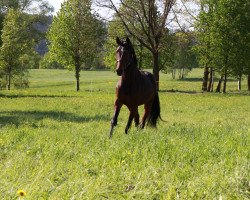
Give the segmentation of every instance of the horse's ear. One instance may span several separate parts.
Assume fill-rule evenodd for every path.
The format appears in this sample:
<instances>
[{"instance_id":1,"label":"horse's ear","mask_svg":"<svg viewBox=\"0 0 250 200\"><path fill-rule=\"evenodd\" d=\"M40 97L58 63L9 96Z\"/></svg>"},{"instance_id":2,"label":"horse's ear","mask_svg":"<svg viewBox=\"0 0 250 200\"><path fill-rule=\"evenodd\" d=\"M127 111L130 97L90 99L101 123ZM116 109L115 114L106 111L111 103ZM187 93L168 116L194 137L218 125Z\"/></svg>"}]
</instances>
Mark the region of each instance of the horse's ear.
<instances>
[{"instance_id":1,"label":"horse's ear","mask_svg":"<svg viewBox=\"0 0 250 200\"><path fill-rule=\"evenodd\" d=\"M122 43L120 39L118 38L120 37L116 37L116 42L118 45L122 45Z\"/></svg>"},{"instance_id":2,"label":"horse's ear","mask_svg":"<svg viewBox=\"0 0 250 200\"><path fill-rule=\"evenodd\" d=\"M126 37L126 44L130 45L131 43L130 39L128 38L130 37Z\"/></svg>"}]
</instances>

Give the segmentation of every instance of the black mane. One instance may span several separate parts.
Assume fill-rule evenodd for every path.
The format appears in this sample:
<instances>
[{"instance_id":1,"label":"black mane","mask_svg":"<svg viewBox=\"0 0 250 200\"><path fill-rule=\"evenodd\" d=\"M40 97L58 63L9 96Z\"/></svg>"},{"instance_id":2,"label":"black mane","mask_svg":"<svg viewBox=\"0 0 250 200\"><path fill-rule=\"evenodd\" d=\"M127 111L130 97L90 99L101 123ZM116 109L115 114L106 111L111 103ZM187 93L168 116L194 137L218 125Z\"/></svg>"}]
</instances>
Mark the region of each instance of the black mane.
<instances>
[{"instance_id":1,"label":"black mane","mask_svg":"<svg viewBox=\"0 0 250 200\"><path fill-rule=\"evenodd\" d=\"M131 43L124 42L126 43L123 44L125 45L123 46L128 48L130 53L132 53L133 62L135 67L138 68L138 64L137 57L135 53L135 51Z\"/></svg>"}]
</instances>

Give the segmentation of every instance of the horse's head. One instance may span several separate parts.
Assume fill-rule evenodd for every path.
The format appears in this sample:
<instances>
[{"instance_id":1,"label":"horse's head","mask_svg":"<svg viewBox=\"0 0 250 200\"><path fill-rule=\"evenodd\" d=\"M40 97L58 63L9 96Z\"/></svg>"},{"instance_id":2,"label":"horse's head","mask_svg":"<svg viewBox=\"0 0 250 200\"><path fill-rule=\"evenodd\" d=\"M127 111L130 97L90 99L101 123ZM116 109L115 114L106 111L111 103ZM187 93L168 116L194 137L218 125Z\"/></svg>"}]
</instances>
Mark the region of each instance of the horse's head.
<instances>
[{"instance_id":1,"label":"horse's head","mask_svg":"<svg viewBox=\"0 0 250 200\"><path fill-rule=\"evenodd\" d=\"M116 40L118 47L116 51L116 71L118 76L120 76L124 74L127 71L133 68L136 68L137 66L137 61L135 53L132 45L129 38L127 37L125 41L121 41L117 36Z\"/></svg>"}]
</instances>

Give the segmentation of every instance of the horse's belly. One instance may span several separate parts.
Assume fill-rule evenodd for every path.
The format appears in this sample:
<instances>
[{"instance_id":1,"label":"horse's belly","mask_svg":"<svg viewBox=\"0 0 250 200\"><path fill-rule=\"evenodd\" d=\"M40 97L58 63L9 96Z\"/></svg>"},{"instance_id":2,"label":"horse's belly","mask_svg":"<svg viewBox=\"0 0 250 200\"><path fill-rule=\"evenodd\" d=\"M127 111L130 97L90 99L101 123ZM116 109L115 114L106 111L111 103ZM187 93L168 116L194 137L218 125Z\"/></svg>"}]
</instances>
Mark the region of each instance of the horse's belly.
<instances>
[{"instance_id":1,"label":"horse's belly","mask_svg":"<svg viewBox=\"0 0 250 200\"><path fill-rule=\"evenodd\" d=\"M147 94L144 93L144 94L127 95L121 95L121 97L119 98L123 104L129 107L134 106L139 106L147 103L151 101L154 95L153 93Z\"/></svg>"}]
</instances>

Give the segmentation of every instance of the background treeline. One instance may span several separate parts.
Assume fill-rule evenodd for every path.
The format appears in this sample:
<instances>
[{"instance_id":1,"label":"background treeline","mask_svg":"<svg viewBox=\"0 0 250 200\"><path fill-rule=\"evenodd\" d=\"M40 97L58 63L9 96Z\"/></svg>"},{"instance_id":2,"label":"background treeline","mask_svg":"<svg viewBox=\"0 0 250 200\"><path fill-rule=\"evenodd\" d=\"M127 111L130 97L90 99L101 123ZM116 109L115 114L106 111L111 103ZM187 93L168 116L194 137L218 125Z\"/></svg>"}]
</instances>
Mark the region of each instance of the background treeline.
<instances>
[{"instance_id":1,"label":"background treeline","mask_svg":"<svg viewBox=\"0 0 250 200\"><path fill-rule=\"evenodd\" d=\"M0 3L1 44L0 55L0 87L10 89L12 85L16 87L27 87L29 83L28 78L28 69L67 69L75 71L76 85L77 92L80 88L80 71L91 69L114 69L115 61L115 36L124 37L129 36L133 42L137 56L140 69L145 68L152 68L155 78L159 82L159 72L171 73L173 78L183 79L192 68L200 67L204 69L202 91L221 91L226 92L226 87L229 77L238 80L238 89L241 90L242 79L248 79L248 91L250 89L249 45L250 3L246 0L235 1L231 0L198 0L138 1L125 0L118 8L112 0L98 0L94 1L86 0L69 0L63 3L59 12L53 18L51 14L53 10L45 0L29 0L25 1L17 0L7 0ZM108 21L100 17L93 9L93 3L100 8L108 8L114 12L112 18ZM188 25L182 22L191 18ZM193 7L197 8L194 14Z\"/></svg>"}]
</instances>

